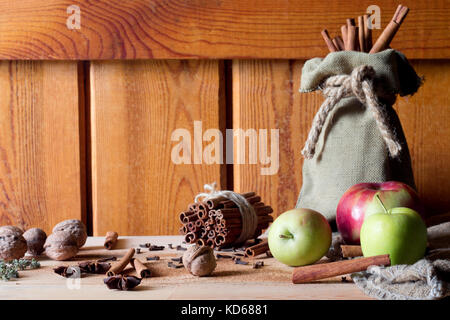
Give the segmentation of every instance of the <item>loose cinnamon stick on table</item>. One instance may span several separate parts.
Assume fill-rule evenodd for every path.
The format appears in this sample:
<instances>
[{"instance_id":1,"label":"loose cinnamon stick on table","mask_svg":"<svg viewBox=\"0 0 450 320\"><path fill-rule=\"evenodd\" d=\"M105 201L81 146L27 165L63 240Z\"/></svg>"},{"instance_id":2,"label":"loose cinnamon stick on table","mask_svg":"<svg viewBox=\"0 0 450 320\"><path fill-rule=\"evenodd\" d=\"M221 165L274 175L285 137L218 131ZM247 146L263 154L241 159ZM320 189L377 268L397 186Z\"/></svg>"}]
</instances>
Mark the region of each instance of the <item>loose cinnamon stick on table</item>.
<instances>
[{"instance_id":1,"label":"loose cinnamon stick on table","mask_svg":"<svg viewBox=\"0 0 450 320\"><path fill-rule=\"evenodd\" d=\"M118 233L113 231L108 231L106 234L104 243L104 247L108 250L109 250L113 249L117 242L118 238Z\"/></svg>"},{"instance_id":2,"label":"loose cinnamon stick on table","mask_svg":"<svg viewBox=\"0 0 450 320\"><path fill-rule=\"evenodd\" d=\"M140 259L133 258L129 261L132 266L136 271L136 272L140 277L141 278L147 278L151 276L151 272L146 265L139 260Z\"/></svg>"},{"instance_id":3,"label":"loose cinnamon stick on table","mask_svg":"<svg viewBox=\"0 0 450 320\"><path fill-rule=\"evenodd\" d=\"M261 254L265 254L268 250L269 251L268 241L266 240L264 240L258 244L255 245L247 248L245 251L246 256L251 257L255 257Z\"/></svg>"},{"instance_id":4,"label":"loose cinnamon stick on table","mask_svg":"<svg viewBox=\"0 0 450 320\"><path fill-rule=\"evenodd\" d=\"M336 48L334 44L330 37L327 30L325 29L323 30L322 30L321 34L330 52L334 52L338 51L337 46Z\"/></svg>"},{"instance_id":5,"label":"loose cinnamon stick on table","mask_svg":"<svg viewBox=\"0 0 450 320\"><path fill-rule=\"evenodd\" d=\"M107 276L113 276L123 271L133 257L135 253L135 249L134 248L130 248L126 254L118 261L116 263L112 264L111 269L107 272Z\"/></svg>"},{"instance_id":6,"label":"loose cinnamon stick on table","mask_svg":"<svg viewBox=\"0 0 450 320\"><path fill-rule=\"evenodd\" d=\"M294 284L305 283L313 281L332 277L366 270L369 266L373 265L390 266L390 259L388 254L364 258L359 258L329 263L323 263L300 267L295 268L292 275L292 281Z\"/></svg>"},{"instance_id":7,"label":"loose cinnamon stick on table","mask_svg":"<svg viewBox=\"0 0 450 320\"><path fill-rule=\"evenodd\" d=\"M342 256L345 258L356 257L364 256L363 255L361 247L362 246L356 245L341 245Z\"/></svg>"},{"instance_id":8,"label":"loose cinnamon stick on table","mask_svg":"<svg viewBox=\"0 0 450 320\"><path fill-rule=\"evenodd\" d=\"M383 31L371 49L369 53L376 53L384 50L388 48L392 40L409 12L409 8L405 6L399 5L392 19Z\"/></svg>"}]
</instances>

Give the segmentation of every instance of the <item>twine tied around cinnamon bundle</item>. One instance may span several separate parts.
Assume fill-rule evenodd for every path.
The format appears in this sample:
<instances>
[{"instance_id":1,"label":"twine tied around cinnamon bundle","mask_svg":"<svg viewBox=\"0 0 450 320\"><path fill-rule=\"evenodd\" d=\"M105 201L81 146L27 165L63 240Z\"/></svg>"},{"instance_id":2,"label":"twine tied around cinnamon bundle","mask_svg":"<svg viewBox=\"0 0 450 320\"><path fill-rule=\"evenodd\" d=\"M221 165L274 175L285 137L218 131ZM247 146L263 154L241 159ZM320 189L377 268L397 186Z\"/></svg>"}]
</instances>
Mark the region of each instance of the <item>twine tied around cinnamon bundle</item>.
<instances>
[{"instance_id":1,"label":"twine tied around cinnamon bundle","mask_svg":"<svg viewBox=\"0 0 450 320\"><path fill-rule=\"evenodd\" d=\"M205 201L214 198L220 197L224 197L234 202L238 208L242 218L242 230L240 235L234 243L242 243L249 239L254 235L258 225L258 217L252 205L248 202L246 198L239 194L235 192L228 190L217 190L217 186L216 181L212 183L203 185L206 192L197 194L195 198L195 202L199 202L200 200Z\"/></svg>"},{"instance_id":2,"label":"twine tied around cinnamon bundle","mask_svg":"<svg viewBox=\"0 0 450 320\"><path fill-rule=\"evenodd\" d=\"M304 147L301 154L307 159L311 159L315 153L315 148L321 132L328 116L341 99L352 96L356 96L360 102L368 107L372 112L382 137L386 144L391 158L399 157L402 147L394 133L390 128L384 108L384 105L379 102L375 93L374 83L375 73L374 68L368 65L363 65L354 69L350 75L337 75L327 78L322 85L322 91L326 98L315 116Z\"/></svg>"}]
</instances>

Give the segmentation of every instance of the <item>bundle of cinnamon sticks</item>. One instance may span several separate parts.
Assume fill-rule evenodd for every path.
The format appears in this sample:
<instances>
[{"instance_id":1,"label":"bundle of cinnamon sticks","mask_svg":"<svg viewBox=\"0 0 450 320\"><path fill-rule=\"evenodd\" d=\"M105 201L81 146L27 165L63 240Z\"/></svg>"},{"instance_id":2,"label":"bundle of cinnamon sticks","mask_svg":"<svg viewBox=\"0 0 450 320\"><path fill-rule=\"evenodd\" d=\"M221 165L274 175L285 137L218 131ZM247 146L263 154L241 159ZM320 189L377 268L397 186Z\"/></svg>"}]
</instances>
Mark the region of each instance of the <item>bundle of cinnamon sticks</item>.
<instances>
[{"instance_id":1,"label":"bundle of cinnamon sticks","mask_svg":"<svg viewBox=\"0 0 450 320\"><path fill-rule=\"evenodd\" d=\"M185 241L190 244L195 243L202 245L206 245L212 248L220 248L234 245L236 240L238 239L242 231L242 217L239 209L234 202L224 197L217 197L202 202L198 202L190 204L187 211L181 212L179 218L183 225L180 229L180 233L185 236ZM261 197L254 192L249 192L241 194L252 206L258 217L258 223L256 231L252 238L256 238L261 234L264 229L268 228L269 223L273 222L273 218L270 214L274 210L269 206L261 202Z\"/></svg>"},{"instance_id":2,"label":"bundle of cinnamon sticks","mask_svg":"<svg viewBox=\"0 0 450 320\"><path fill-rule=\"evenodd\" d=\"M337 36L332 39L325 28L321 33L330 52L343 51L358 51L372 53L380 52L388 48L395 35L409 12L409 8L403 5L399 5L392 19L383 31L373 46L372 45L372 31L370 26L369 15L359 16L357 20L359 25L357 26L354 18L347 19L345 25L341 26L341 32L342 36Z\"/></svg>"}]
</instances>

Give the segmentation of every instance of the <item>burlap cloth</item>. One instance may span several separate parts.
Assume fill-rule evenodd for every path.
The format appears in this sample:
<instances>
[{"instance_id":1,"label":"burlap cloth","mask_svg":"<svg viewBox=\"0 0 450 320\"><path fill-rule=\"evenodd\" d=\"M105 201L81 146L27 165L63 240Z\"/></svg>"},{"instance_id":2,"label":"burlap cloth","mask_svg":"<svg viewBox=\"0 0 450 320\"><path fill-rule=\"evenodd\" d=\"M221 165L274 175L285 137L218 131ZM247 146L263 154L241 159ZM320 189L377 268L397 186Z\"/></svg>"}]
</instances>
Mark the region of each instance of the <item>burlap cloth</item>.
<instances>
[{"instance_id":1,"label":"burlap cloth","mask_svg":"<svg viewBox=\"0 0 450 320\"><path fill-rule=\"evenodd\" d=\"M355 284L366 294L374 298L390 300L441 299L450 295L450 222L428 228L428 250L425 258L420 260L412 265L399 265L388 267L370 266L367 271L352 274L351 276ZM333 234L333 241L332 246L327 256L333 260L337 260L341 258L340 253L340 244L342 244L342 240L338 234Z\"/></svg>"}]
</instances>

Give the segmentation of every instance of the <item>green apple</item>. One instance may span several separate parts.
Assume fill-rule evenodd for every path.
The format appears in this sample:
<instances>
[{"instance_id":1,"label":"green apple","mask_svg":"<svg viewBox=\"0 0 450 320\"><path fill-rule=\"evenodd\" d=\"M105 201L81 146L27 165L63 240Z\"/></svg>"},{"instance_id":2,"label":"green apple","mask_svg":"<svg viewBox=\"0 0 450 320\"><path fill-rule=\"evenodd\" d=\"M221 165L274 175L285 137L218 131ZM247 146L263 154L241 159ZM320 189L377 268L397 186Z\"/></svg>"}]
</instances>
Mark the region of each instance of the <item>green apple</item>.
<instances>
[{"instance_id":1,"label":"green apple","mask_svg":"<svg viewBox=\"0 0 450 320\"><path fill-rule=\"evenodd\" d=\"M290 266L300 266L314 263L326 254L329 249L331 242L331 229L329 223L323 215L313 210L309 209L298 208L283 213L273 222L269 230L268 241L269 247L272 254L278 261Z\"/></svg>"},{"instance_id":2,"label":"green apple","mask_svg":"<svg viewBox=\"0 0 450 320\"><path fill-rule=\"evenodd\" d=\"M413 264L424 256L427 244L427 231L426 226L423 220L417 212L409 208L403 207L394 208L387 210L379 198L378 199L384 210L382 213L376 213L366 217L361 228L360 237L361 248L364 256L366 257L385 254L390 254L391 265L402 264Z\"/></svg>"}]
</instances>

